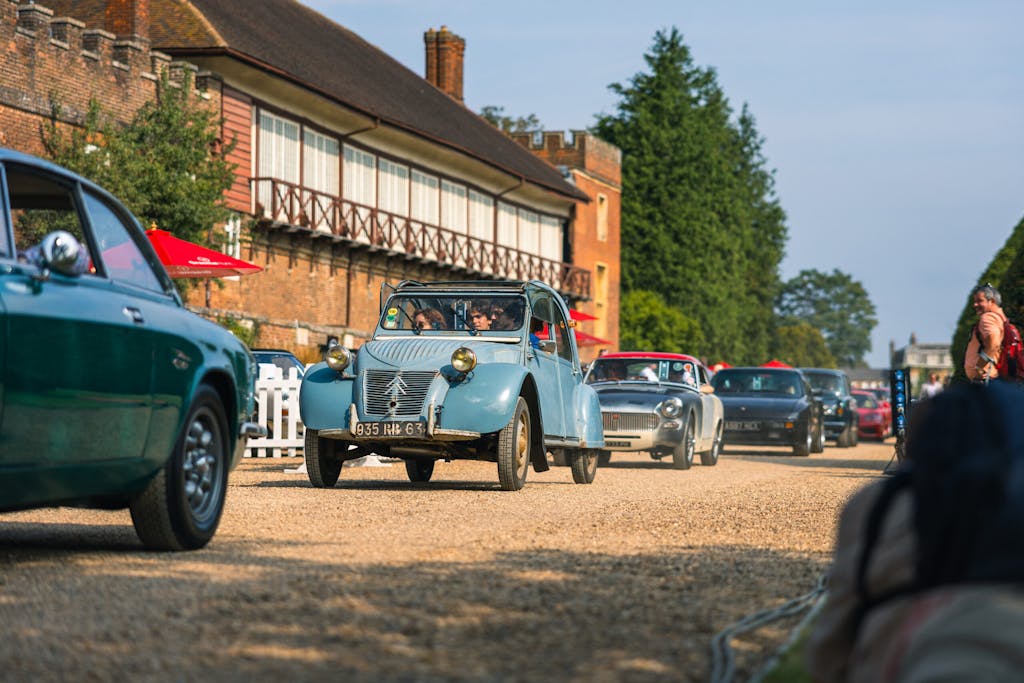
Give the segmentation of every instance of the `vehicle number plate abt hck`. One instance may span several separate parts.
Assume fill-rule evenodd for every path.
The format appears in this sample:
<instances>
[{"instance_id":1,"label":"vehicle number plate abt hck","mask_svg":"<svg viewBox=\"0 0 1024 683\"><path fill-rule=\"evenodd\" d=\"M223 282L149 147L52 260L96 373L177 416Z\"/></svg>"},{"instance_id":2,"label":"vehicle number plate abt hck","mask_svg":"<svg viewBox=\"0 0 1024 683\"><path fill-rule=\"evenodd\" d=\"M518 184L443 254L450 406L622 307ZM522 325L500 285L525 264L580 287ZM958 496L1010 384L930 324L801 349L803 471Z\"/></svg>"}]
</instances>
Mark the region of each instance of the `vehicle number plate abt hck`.
<instances>
[{"instance_id":1,"label":"vehicle number plate abt hck","mask_svg":"<svg viewBox=\"0 0 1024 683\"><path fill-rule=\"evenodd\" d=\"M379 422L360 422L355 425L355 437L361 437L417 438L425 436L425 423L421 421L381 421Z\"/></svg>"},{"instance_id":2,"label":"vehicle number plate abt hck","mask_svg":"<svg viewBox=\"0 0 1024 683\"><path fill-rule=\"evenodd\" d=\"M727 421L725 427L725 428L731 431L755 431L761 429L761 423L754 421Z\"/></svg>"}]
</instances>

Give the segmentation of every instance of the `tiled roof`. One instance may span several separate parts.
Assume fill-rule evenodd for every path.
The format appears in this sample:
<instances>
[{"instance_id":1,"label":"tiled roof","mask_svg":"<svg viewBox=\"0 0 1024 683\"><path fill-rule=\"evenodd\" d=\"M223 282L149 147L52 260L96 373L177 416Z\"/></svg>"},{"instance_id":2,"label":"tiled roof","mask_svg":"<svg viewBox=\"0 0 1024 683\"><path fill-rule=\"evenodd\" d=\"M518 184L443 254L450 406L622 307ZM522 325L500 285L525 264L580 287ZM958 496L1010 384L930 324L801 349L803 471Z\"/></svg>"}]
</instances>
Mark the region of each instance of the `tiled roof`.
<instances>
[{"instance_id":1,"label":"tiled roof","mask_svg":"<svg viewBox=\"0 0 1024 683\"><path fill-rule=\"evenodd\" d=\"M154 48L186 60L190 55L226 54L262 67L389 124L454 149L563 196L587 201L585 193L566 181L558 171L375 46L344 27L294 0L150 0L151 41ZM52 0L48 3L58 16L65 14L102 23L102 10L97 13L94 8L103 5L103 0Z\"/></svg>"}]
</instances>

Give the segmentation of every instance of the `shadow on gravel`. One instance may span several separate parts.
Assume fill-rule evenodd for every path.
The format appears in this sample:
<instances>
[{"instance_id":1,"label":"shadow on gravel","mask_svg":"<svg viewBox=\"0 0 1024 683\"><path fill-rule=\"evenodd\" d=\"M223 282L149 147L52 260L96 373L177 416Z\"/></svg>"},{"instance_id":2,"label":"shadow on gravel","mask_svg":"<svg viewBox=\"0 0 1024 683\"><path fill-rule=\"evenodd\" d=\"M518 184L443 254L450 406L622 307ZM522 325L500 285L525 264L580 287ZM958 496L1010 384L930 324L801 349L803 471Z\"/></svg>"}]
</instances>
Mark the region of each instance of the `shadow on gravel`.
<instances>
[{"instance_id":1,"label":"shadow on gravel","mask_svg":"<svg viewBox=\"0 0 1024 683\"><path fill-rule=\"evenodd\" d=\"M710 673L709 644L713 636L742 617L811 591L825 567L825 559L736 546L680 547L668 551L626 556L540 549L502 554L486 562L378 564L323 563L312 557L297 560L268 556L278 547L218 541L202 552L173 554L133 553L96 562L133 544L106 538L108 529L50 530L46 541L33 524L0 526L0 590L5 636L0 642L0 669L14 680L68 680L87 672L96 679L259 681L266 680L386 682L439 681L707 681ZM765 627L734 642L739 680L746 680L788 636L791 623ZM34 561L45 555L85 567L82 572L45 569L62 580L41 587L32 582ZM67 610L84 616L69 628Z\"/></svg>"}]
</instances>

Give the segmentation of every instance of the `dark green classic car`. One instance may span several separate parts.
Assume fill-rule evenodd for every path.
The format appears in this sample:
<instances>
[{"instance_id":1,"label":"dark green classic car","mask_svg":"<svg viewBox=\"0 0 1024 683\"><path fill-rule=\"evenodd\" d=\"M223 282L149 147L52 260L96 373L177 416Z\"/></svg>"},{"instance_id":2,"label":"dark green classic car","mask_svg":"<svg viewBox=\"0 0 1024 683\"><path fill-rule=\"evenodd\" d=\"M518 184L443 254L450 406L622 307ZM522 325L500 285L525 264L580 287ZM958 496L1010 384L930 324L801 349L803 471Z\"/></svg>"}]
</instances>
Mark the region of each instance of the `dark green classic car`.
<instances>
[{"instance_id":1,"label":"dark green classic car","mask_svg":"<svg viewBox=\"0 0 1024 683\"><path fill-rule=\"evenodd\" d=\"M246 437L263 431L247 421L254 405L255 362L246 346L226 330L188 311L135 218L113 197L89 181L40 159L0 148L0 512L63 504L113 509L128 508L138 536L148 548L167 550L202 548L214 536L223 508L229 473L242 454Z\"/></svg>"}]
</instances>

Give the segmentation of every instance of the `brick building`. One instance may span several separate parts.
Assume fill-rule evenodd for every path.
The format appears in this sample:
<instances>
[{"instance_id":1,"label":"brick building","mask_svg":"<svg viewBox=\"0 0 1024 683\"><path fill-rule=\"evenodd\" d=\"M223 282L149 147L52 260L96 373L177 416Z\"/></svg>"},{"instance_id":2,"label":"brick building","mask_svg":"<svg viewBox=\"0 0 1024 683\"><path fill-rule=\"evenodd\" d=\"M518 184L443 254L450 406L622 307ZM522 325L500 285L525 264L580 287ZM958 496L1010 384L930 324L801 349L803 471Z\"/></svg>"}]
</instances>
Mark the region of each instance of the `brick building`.
<instances>
[{"instance_id":1,"label":"brick building","mask_svg":"<svg viewBox=\"0 0 1024 683\"><path fill-rule=\"evenodd\" d=\"M57 97L73 124L93 98L125 120L155 92L155 75L161 68L194 68L203 94L223 118L223 138L236 140L230 160L237 165L235 181L225 198L238 217L224 228L230 253L263 266L263 272L192 291L190 305L209 316L231 316L258 326L258 345L286 347L311 361L330 335L355 346L368 336L377 318L379 284L404 279L540 279L553 285L571 304L599 318L582 324L580 330L617 345L619 150L581 133L567 146L557 134L540 150L518 144L462 105L463 40L446 29L425 32L426 81L340 25L292 0L54 0L45 6L4 0L0 38L5 46L0 91L0 131L9 146L39 154L38 127ZM595 355L599 346L585 346L584 358Z\"/></svg>"}]
</instances>

